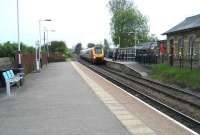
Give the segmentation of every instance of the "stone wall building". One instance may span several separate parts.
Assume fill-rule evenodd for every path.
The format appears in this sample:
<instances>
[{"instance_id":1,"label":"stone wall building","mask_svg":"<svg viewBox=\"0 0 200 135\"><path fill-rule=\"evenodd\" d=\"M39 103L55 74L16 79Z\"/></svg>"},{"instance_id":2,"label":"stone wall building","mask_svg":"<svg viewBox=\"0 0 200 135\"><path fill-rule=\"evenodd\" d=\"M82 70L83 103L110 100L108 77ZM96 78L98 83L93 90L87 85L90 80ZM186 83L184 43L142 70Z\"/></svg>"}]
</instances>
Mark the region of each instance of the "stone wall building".
<instances>
[{"instance_id":1,"label":"stone wall building","mask_svg":"<svg viewBox=\"0 0 200 135\"><path fill-rule=\"evenodd\" d=\"M195 67L199 68L200 66L200 13L199 15L193 16L187 18L183 21L166 32L165 31L164 35L167 35L167 48L169 64L172 65L179 65L182 67Z\"/></svg>"}]
</instances>

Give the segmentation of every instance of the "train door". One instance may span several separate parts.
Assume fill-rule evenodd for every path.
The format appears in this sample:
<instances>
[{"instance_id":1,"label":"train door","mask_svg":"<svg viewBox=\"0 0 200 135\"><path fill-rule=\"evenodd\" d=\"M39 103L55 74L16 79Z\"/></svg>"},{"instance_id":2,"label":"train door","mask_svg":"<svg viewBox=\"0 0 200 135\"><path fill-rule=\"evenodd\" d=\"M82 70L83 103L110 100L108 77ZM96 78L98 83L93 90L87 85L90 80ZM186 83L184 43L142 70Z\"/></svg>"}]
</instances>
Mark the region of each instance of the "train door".
<instances>
[{"instance_id":1,"label":"train door","mask_svg":"<svg viewBox=\"0 0 200 135\"><path fill-rule=\"evenodd\" d=\"M171 39L170 42L169 54L169 58L170 64L172 67L174 63L174 39Z\"/></svg>"},{"instance_id":2,"label":"train door","mask_svg":"<svg viewBox=\"0 0 200 135\"><path fill-rule=\"evenodd\" d=\"M91 49L90 53L90 57L92 64L95 64L94 53L94 49Z\"/></svg>"}]
</instances>

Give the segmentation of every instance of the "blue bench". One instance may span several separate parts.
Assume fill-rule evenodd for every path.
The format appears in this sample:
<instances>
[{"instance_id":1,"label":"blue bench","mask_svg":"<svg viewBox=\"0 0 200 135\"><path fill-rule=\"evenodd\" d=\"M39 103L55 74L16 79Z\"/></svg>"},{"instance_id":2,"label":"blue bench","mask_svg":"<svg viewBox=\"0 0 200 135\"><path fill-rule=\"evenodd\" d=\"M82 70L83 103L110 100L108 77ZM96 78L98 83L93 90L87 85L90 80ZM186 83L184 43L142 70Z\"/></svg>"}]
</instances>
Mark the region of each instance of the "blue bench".
<instances>
[{"instance_id":1,"label":"blue bench","mask_svg":"<svg viewBox=\"0 0 200 135\"><path fill-rule=\"evenodd\" d=\"M14 70L9 70L7 71L6 71L2 73L6 84L6 89L7 95L11 96L9 95L11 95L10 90L11 86L14 86L12 85L17 84L17 88L18 87L20 86L20 82L23 78L24 77L18 74L15 75L13 71Z\"/></svg>"}]
</instances>

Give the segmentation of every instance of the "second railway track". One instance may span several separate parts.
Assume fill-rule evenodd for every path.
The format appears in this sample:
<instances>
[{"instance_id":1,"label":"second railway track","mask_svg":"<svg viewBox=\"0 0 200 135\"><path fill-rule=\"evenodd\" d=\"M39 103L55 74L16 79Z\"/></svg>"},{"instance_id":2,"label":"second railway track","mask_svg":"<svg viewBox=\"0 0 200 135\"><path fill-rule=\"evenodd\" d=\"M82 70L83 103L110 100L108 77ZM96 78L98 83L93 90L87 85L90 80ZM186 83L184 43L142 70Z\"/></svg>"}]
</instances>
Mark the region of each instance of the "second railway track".
<instances>
[{"instance_id":1,"label":"second railway track","mask_svg":"<svg viewBox=\"0 0 200 135\"><path fill-rule=\"evenodd\" d=\"M100 67L107 71L124 78L129 80L133 82L141 85L158 92L162 93L166 95L177 99L197 107L198 108L200 108L200 98L199 96L192 93L191 93L178 89L165 85L152 81L148 79L146 79L142 77L135 76L131 76L126 74L124 74L118 71L116 71L112 69L108 68L104 66Z\"/></svg>"},{"instance_id":2,"label":"second railway track","mask_svg":"<svg viewBox=\"0 0 200 135\"><path fill-rule=\"evenodd\" d=\"M197 132L200 133L200 103L199 105L200 100L199 96L186 92L184 94L184 91L179 91L174 89L170 89L170 87L164 87L163 85L159 85L159 83L155 83L152 81L143 79L136 77L136 78L124 74L104 66L98 66L92 65L82 60L79 60L79 62L96 72L105 78L116 84L124 89L128 92L135 96L136 96L149 104L183 124Z\"/></svg>"}]
</instances>

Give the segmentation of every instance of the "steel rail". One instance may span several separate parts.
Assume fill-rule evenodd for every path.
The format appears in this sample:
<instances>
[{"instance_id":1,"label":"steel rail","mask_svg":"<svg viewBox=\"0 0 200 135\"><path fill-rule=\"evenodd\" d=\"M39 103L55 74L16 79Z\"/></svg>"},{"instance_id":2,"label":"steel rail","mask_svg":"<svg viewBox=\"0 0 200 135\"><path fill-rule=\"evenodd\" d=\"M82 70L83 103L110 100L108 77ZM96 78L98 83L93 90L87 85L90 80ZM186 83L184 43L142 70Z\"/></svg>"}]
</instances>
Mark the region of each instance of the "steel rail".
<instances>
[{"instance_id":1,"label":"steel rail","mask_svg":"<svg viewBox=\"0 0 200 135\"><path fill-rule=\"evenodd\" d=\"M151 97L146 94L143 93L139 91L135 88L127 85L121 82L114 78L110 75L111 73L107 71L105 73L105 70L101 68L94 66L82 61L78 61L87 67L91 69L97 73L115 84L119 86L131 94L139 98L145 102L149 104L155 108L166 114L172 118L198 133L200 133L200 123L199 121L194 119L187 115L186 115L179 111Z\"/></svg>"},{"instance_id":2,"label":"steel rail","mask_svg":"<svg viewBox=\"0 0 200 135\"><path fill-rule=\"evenodd\" d=\"M170 87L164 87L166 86L159 83L154 83L154 81L149 81L148 79L146 80L145 78L134 76L127 75L114 70L108 68L102 67L104 70L108 70L107 71L112 73L129 80L141 85L142 86L148 87L149 88L158 92L160 92L164 94L173 98L175 98L192 105L198 107L196 108L200 108L200 98L197 96L193 94L180 90L176 91L177 90ZM184 99L183 96L189 96L189 98L188 99ZM160 87L160 86L163 88L156 88L156 86ZM152 84L146 84L150 82ZM152 86L153 85L155 86Z\"/></svg>"}]
</instances>

